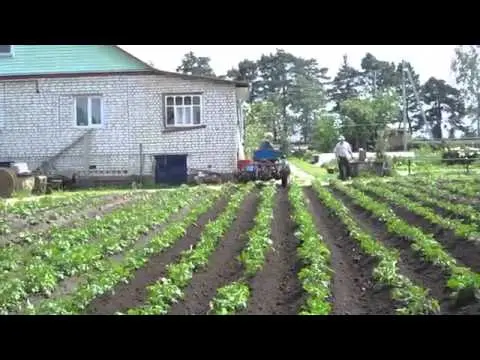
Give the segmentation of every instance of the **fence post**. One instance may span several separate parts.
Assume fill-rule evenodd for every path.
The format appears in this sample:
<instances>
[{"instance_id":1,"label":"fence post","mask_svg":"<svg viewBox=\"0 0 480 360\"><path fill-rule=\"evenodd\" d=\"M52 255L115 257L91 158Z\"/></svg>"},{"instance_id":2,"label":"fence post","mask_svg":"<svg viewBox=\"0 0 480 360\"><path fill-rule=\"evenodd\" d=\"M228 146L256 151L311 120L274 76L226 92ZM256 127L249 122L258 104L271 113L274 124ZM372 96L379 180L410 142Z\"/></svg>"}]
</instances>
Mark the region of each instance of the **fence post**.
<instances>
[{"instance_id":1,"label":"fence post","mask_svg":"<svg viewBox=\"0 0 480 360\"><path fill-rule=\"evenodd\" d=\"M141 142L139 145L139 158L140 164L139 162L140 170L140 182L143 186L143 164L144 166L143 159L143 145Z\"/></svg>"},{"instance_id":2,"label":"fence post","mask_svg":"<svg viewBox=\"0 0 480 360\"><path fill-rule=\"evenodd\" d=\"M407 163L408 165L408 175L411 175L411 159L408 159Z\"/></svg>"}]
</instances>

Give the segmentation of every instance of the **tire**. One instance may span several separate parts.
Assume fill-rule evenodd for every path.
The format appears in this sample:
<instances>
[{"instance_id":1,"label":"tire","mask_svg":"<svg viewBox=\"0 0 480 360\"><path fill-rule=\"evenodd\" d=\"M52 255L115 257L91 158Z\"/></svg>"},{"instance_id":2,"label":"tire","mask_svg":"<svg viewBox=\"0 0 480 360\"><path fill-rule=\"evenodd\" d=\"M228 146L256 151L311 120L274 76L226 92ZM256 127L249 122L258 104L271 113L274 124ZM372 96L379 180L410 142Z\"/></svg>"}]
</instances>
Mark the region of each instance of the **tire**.
<instances>
[{"instance_id":1,"label":"tire","mask_svg":"<svg viewBox=\"0 0 480 360\"><path fill-rule=\"evenodd\" d=\"M281 182L281 186L284 188L286 188L288 185L288 175L286 174L282 174Z\"/></svg>"}]
</instances>

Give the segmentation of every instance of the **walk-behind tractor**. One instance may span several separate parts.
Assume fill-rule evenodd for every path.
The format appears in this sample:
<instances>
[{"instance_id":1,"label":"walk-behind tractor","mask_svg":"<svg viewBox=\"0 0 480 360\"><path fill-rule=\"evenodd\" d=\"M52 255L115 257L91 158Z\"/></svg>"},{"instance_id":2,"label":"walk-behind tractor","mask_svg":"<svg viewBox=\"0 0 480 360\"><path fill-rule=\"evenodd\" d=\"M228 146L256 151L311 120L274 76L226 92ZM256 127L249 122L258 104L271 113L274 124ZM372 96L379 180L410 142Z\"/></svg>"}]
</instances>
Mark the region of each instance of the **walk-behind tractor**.
<instances>
[{"instance_id":1,"label":"walk-behind tractor","mask_svg":"<svg viewBox=\"0 0 480 360\"><path fill-rule=\"evenodd\" d=\"M273 147L267 140L253 153L253 160L245 160L239 161L238 170L236 176L237 180L241 182L258 181L281 180L282 187L287 187L290 173L290 168L286 159L286 157L282 152L275 149Z\"/></svg>"}]
</instances>

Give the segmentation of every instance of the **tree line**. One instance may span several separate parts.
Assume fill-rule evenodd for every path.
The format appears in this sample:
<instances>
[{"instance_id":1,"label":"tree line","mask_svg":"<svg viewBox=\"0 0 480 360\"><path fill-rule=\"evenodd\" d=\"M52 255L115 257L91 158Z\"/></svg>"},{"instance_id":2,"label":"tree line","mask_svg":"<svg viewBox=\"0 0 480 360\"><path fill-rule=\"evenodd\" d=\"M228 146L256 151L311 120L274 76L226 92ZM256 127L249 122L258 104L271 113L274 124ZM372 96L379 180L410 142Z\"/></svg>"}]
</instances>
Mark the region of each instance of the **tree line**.
<instances>
[{"instance_id":1,"label":"tree line","mask_svg":"<svg viewBox=\"0 0 480 360\"><path fill-rule=\"evenodd\" d=\"M387 128L400 129L405 124L410 136L423 136L438 139L453 137L457 134L464 137L477 136L480 130L477 126L480 115L480 59L478 55L478 46L458 46L452 56L452 69L455 73L457 85L453 87L444 80L431 77L422 84L411 63L397 63L380 60L370 53L366 53L358 67L352 66L345 55L337 73L333 75L315 59L302 58L278 48L275 53L264 54L258 59L244 59L225 74L216 75L210 64L210 58L197 56L192 52L186 53L177 72L247 82L251 85L246 120L247 150L255 148L266 131L271 132L276 143L287 149L294 134L299 135L300 142L318 151L331 151L339 134L343 134L354 147L373 148L380 130ZM409 69L410 75L404 71L404 67ZM405 95L405 113L403 98L404 91Z\"/></svg>"}]
</instances>

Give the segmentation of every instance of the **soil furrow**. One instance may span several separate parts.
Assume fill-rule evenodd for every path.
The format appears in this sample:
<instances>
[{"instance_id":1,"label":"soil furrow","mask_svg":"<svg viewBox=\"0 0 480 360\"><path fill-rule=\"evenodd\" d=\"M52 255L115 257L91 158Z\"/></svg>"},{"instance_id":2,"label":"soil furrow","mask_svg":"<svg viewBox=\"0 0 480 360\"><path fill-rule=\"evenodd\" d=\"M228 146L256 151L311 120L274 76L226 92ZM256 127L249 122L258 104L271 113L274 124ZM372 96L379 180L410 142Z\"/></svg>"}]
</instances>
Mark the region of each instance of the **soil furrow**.
<instances>
[{"instance_id":1,"label":"soil furrow","mask_svg":"<svg viewBox=\"0 0 480 360\"><path fill-rule=\"evenodd\" d=\"M219 245L210 259L208 266L205 270L194 274L191 282L184 292L185 296L183 300L172 306L169 315L205 315L210 311L209 303L214 297L218 288L238 279L242 274L242 267L239 261L236 259L244 247L248 239L247 232L254 226L254 219L259 200L258 191L255 191L248 195L245 201L229 231Z\"/></svg>"},{"instance_id":2,"label":"soil furrow","mask_svg":"<svg viewBox=\"0 0 480 360\"><path fill-rule=\"evenodd\" d=\"M409 224L423 229L424 233L433 235L438 242L460 263L471 268L476 272L480 272L480 247L475 243L466 239L456 236L452 230L444 229L439 225L433 224L429 221L421 216L414 214L404 207L398 206L388 201L389 206L395 213L399 217ZM367 190L365 194L380 202L386 201L381 197Z\"/></svg>"},{"instance_id":3,"label":"soil furrow","mask_svg":"<svg viewBox=\"0 0 480 360\"><path fill-rule=\"evenodd\" d=\"M263 269L250 281L251 295L248 304L247 309L239 314L246 315L297 315L303 302L304 296L303 290L297 275L301 268L301 264L297 256L297 248L299 241L294 237L295 225L290 215L291 211L291 206L288 197L288 190L280 187L279 186L274 211L274 218L272 222L272 238L274 250L267 254L265 263Z\"/></svg>"},{"instance_id":4,"label":"soil furrow","mask_svg":"<svg viewBox=\"0 0 480 360\"><path fill-rule=\"evenodd\" d=\"M385 225L379 221L363 208L353 203L352 199L339 191L333 190L334 195L346 205L350 209L352 216L363 229L375 237L374 238L388 247L397 249L400 253L400 260L397 265L400 273L406 276L415 283L425 288L429 289L431 295L440 302L442 312L448 312L450 292L446 286L448 279L448 274L439 266L427 262L417 253L410 247L411 243L407 240L389 233Z\"/></svg>"},{"instance_id":5,"label":"soil furrow","mask_svg":"<svg viewBox=\"0 0 480 360\"><path fill-rule=\"evenodd\" d=\"M164 276L166 272L166 265L176 261L180 257L182 252L189 249L197 243L206 224L216 218L226 207L228 203L228 198L222 198L213 206L211 210L201 216L196 223L188 228L184 237L178 240L174 246L161 253L151 257L145 266L137 270L132 280L127 284L119 284L112 293L105 294L92 301L86 310L86 314L95 315L114 314L117 312L125 312L129 309L138 307L145 303L148 296L148 292L147 287L152 285Z\"/></svg>"},{"instance_id":6,"label":"soil furrow","mask_svg":"<svg viewBox=\"0 0 480 360\"><path fill-rule=\"evenodd\" d=\"M333 308L333 314L338 315L390 315L395 314L395 305L387 288L376 288L373 278L373 270L376 264L376 260L362 252L358 244L348 236L345 228L339 219L335 219L330 216L325 206L320 202L312 188L306 188L310 212L314 215L315 222L319 232L331 250L331 265L334 270L332 282Z\"/></svg>"}]
</instances>

